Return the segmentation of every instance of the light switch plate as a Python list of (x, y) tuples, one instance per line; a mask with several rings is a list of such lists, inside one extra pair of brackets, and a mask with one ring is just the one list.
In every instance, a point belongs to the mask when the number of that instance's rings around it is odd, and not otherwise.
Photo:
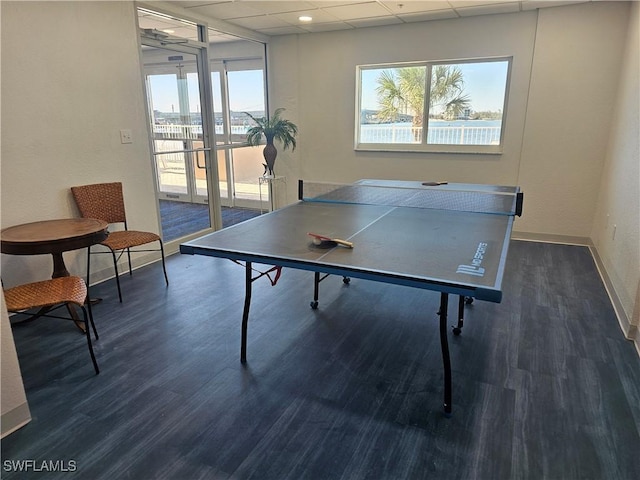
[(132, 131), (129, 129), (121, 129), (120, 132), (121, 143), (124, 144), (131, 144), (132, 142)]

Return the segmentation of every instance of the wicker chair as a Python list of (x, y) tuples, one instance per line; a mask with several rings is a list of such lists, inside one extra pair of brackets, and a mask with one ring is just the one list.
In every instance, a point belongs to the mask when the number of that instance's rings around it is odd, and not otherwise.
[[(96, 339), (99, 338), (93, 319), (89, 302), (85, 305), (87, 297), (87, 288), (83, 279), (76, 276), (66, 276), (21, 285), (4, 290), (4, 294), (7, 311), (12, 313), (28, 315), (30, 320), (42, 317), (60, 318), (67, 319), (50, 313), (58, 308), (65, 306), (71, 311), (76, 305), (83, 311), (83, 319), (71, 316), (71, 320), (83, 322), (90, 354), (96, 374), (100, 372), (93, 349), (89, 326), (91, 325)], [(39, 309), (36, 313), (30, 313), (29, 310)]]
[[(82, 217), (100, 219), (110, 224), (117, 223), (124, 223), (124, 230), (110, 232), (109, 237), (100, 244), (110, 249), (113, 259), (119, 299), (122, 303), (122, 296), (118, 268), (118, 261), (124, 252), (127, 252), (130, 276), (132, 275), (131, 252), (137, 252), (160, 251), (165, 280), (167, 285), (169, 284), (166, 268), (163, 242), (159, 235), (151, 232), (128, 230), (121, 182), (114, 182), (72, 187), (71, 190)], [(160, 249), (151, 249), (143, 250), (139, 249), (131, 250), (131, 248), (149, 244), (157, 241)], [(87, 272), (87, 283), (89, 283), (89, 272)], [(109, 253), (107, 252), (93, 252), (97, 253)]]

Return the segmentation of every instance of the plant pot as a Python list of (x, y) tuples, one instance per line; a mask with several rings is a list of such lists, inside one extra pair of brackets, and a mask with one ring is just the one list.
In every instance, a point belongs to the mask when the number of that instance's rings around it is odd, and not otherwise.
[(266, 174), (273, 176), (275, 172), (273, 171), (276, 158), (278, 152), (273, 143), (267, 143), (263, 150), (263, 154), (266, 164)]

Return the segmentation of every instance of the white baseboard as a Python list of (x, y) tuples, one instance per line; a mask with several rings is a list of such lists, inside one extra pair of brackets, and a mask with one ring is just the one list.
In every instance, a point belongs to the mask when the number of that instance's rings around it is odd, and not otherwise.
[(511, 238), (515, 240), (534, 241), (534, 242), (551, 243), (571, 245), (592, 246), (591, 240), (587, 237), (568, 236), (549, 234), (542, 234), (519, 232), (513, 231)]
[(634, 325), (634, 326), (631, 327), (632, 332), (630, 332), (631, 339), (634, 343), (639, 356), (640, 356), (640, 329)]
[[(212, 230), (203, 230), (175, 240), (164, 243), (165, 258), (175, 254), (179, 254), (179, 248), (180, 244), (199, 237), (206, 233), (210, 233)], [(112, 263), (108, 262), (106, 265), (99, 269), (92, 268), (90, 281), (92, 286), (115, 277)], [(143, 255), (138, 253), (132, 255), (133, 270), (137, 269), (150, 264), (161, 260), (160, 252), (149, 252)], [(124, 256), (119, 263), (119, 272), (124, 272), (128, 271), (128, 263)]]
[(10, 410), (1, 415), (1, 427), (2, 425), (1, 438), (2, 438), (14, 432), (25, 425), (30, 422), (32, 419), (27, 401)]
[[(111, 279), (115, 278), (115, 274), (111, 258), (110, 256), (106, 266), (96, 270), (92, 265), (90, 275), (90, 285), (95, 285)], [(161, 261), (161, 257), (159, 252), (151, 252), (143, 254), (132, 252), (132, 269), (135, 270), (155, 262)], [(119, 274), (122, 275), (128, 271), (128, 262), (125, 255), (118, 264), (119, 268)], [(94, 257), (92, 254), (92, 264), (94, 263)]]

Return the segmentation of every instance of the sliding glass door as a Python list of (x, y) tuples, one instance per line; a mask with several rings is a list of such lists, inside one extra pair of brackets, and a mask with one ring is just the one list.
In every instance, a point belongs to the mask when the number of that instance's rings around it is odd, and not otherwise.
[[(246, 147), (246, 130), (254, 124), (246, 112), (256, 117), (265, 116), (266, 104), (264, 66), (264, 45), (248, 41), (236, 41), (232, 50), (229, 44), (213, 46), (209, 55), (220, 56), (219, 60), (211, 60), (210, 64), (215, 116), (216, 146), (220, 183), (219, 187), (223, 206), (260, 209), (259, 177), (264, 173), (262, 148)], [(241, 53), (243, 57), (234, 59), (230, 52)]]
[(197, 68), (196, 56), (183, 53), (179, 55), (167, 49), (155, 49), (152, 55), (175, 59), (160, 66), (145, 66), (145, 73), (153, 146), (154, 162), (159, 199), (176, 200), (194, 203), (208, 203), (208, 194), (203, 136), (203, 122), (200, 105), (200, 92)]
[[(258, 179), (263, 173), (261, 148), (246, 147), (246, 131), (253, 123), (244, 111), (262, 117), (266, 110), (265, 63), (265, 45), (210, 29), (205, 26), (141, 7), (138, 11), (150, 131), (150, 143), (163, 233), (166, 241), (224, 227), (255, 214), (243, 210), (252, 209), (258, 214), (262, 210)], [(243, 212), (228, 212), (240, 208)]]

